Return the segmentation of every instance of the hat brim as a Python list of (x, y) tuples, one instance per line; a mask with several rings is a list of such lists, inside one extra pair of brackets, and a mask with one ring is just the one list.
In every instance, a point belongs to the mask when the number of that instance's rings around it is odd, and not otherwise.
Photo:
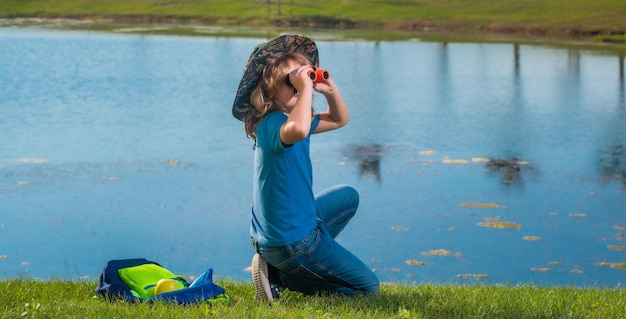
[(317, 47), (314, 41), (307, 37), (301, 35), (291, 34), (285, 34), (258, 45), (254, 49), (244, 67), (244, 73), (238, 88), (237, 93), (232, 108), (232, 113), (235, 118), (241, 121), (245, 121), (246, 115), (245, 107), (250, 103), (250, 96), (257, 84), (265, 66), (269, 63), (282, 56), (289, 53), (300, 53), (307, 57), (313, 65), (319, 65), (319, 57)]

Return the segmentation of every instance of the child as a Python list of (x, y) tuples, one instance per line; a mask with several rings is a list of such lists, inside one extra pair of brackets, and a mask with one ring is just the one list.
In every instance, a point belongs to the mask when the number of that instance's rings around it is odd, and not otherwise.
[[(307, 294), (322, 292), (337, 292), (349, 295), (361, 294), (368, 295), (379, 291), (379, 282), (376, 276), (362, 261), (336, 242), (335, 238), (355, 214), (358, 206), (359, 197), (356, 189), (343, 185), (336, 186), (317, 194), (313, 194), (312, 179), (312, 169), (309, 153), (310, 135), (341, 128), (348, 122), (349, 114), (338, 88), (330, 78), (320, 83), (313, 83), (308, 73), (319, 61), (317, 47), (312, 40), (304, 36), (287, 34), (273, 39), (256, 47), (247, 61), (232, 109), (234, 117), (244, 122), (247, 136), (255, 141), (254, 172), (251, 236), (256, 252), (252, 260), (252, 274), (257, 298), (270, 301), (277, 299), (282, 288), (287, 288)], [(329, 105), (325, 112), (314, 114), (312, 107), (313, 91), (323, 94)]]

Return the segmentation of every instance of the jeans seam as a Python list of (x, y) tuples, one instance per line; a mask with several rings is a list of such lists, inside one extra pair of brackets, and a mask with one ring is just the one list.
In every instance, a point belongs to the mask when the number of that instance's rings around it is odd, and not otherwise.
[[(352, 208), (350, 209), (348, 209), (336, 215), (335, 218), (331, 219), (328, 223), (325, 223), (327, 228), (332, 228), (333, 225), (343, 218), (339, 218), (342, 217), (343, 217), (347, 215), (351, 215), (355, 214), (356, 210), (357, 209)], [(346, 226), (344, 223), (344, 227)]]

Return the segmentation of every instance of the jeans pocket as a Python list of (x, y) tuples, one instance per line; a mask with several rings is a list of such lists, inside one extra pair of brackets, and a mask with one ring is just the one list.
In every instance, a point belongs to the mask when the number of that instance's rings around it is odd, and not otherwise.
[(320, 238), (320, 229), (319, 227), (312, 230), (305, 238), (286, 247), (291, 255), (295, 255), (306, 254), (315, 248), (319, 242)]
[(323, 280), (324, 278), (312, 271), (304, 265), (298, 265), (294, 270), (290, 271), (286, 271), (285, 273), (293, 276), (304, 278), (308, 278), (318, 280)]
[(320, 255), (326, 255), (326, 253), (318, 250), (322, 249), (321, 246), (325, 233), (318, 227), (310, 232), (305, 238), (286, 247), (285, 252), (288, 252), (288, 257), (284, 259), (278, 267), (280, 269), (286, 273), (293, 276), (316, 279), (323, 279), (330, 271), (319, 261)]
[(319, 241), (319, 229), (317, 228), (313, 230), (303, 239), (286, 246), (268, 246), (258, 245), (258, 251), (264, 260), (281, 270), (292, 268), (295, 268), (303, 258), (305, 259), (309, 252), (315, 247)]

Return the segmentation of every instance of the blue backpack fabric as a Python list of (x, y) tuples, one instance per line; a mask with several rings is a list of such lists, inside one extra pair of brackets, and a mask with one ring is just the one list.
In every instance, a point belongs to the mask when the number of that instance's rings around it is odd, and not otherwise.
[(152, 264), (163, 267), (157, 263), (143, 258), (110, 260), (106, 264), (100, 276), (98, 285), (95, 290), (96, 294), (105, 297), (110, 300), (123, 300), (132, 302), (143, 301), (151, 302), (158, 301), (174, 302), (180, 304), (189, 304), (204, 301), (210, 301), (217, 297), (220, 301), (227, 299), (224, 288), (215, 285), (212, 281), (212, 269), (209, 269), (199, 276), (190, 284), (183, 279), (179, 279), (184, 283), (185, 288), (180, 289), (173, 291), (164, 293), (148, 298), (139, 297), (124, 281), (119, 275), (119, 270), (146, 264)]

